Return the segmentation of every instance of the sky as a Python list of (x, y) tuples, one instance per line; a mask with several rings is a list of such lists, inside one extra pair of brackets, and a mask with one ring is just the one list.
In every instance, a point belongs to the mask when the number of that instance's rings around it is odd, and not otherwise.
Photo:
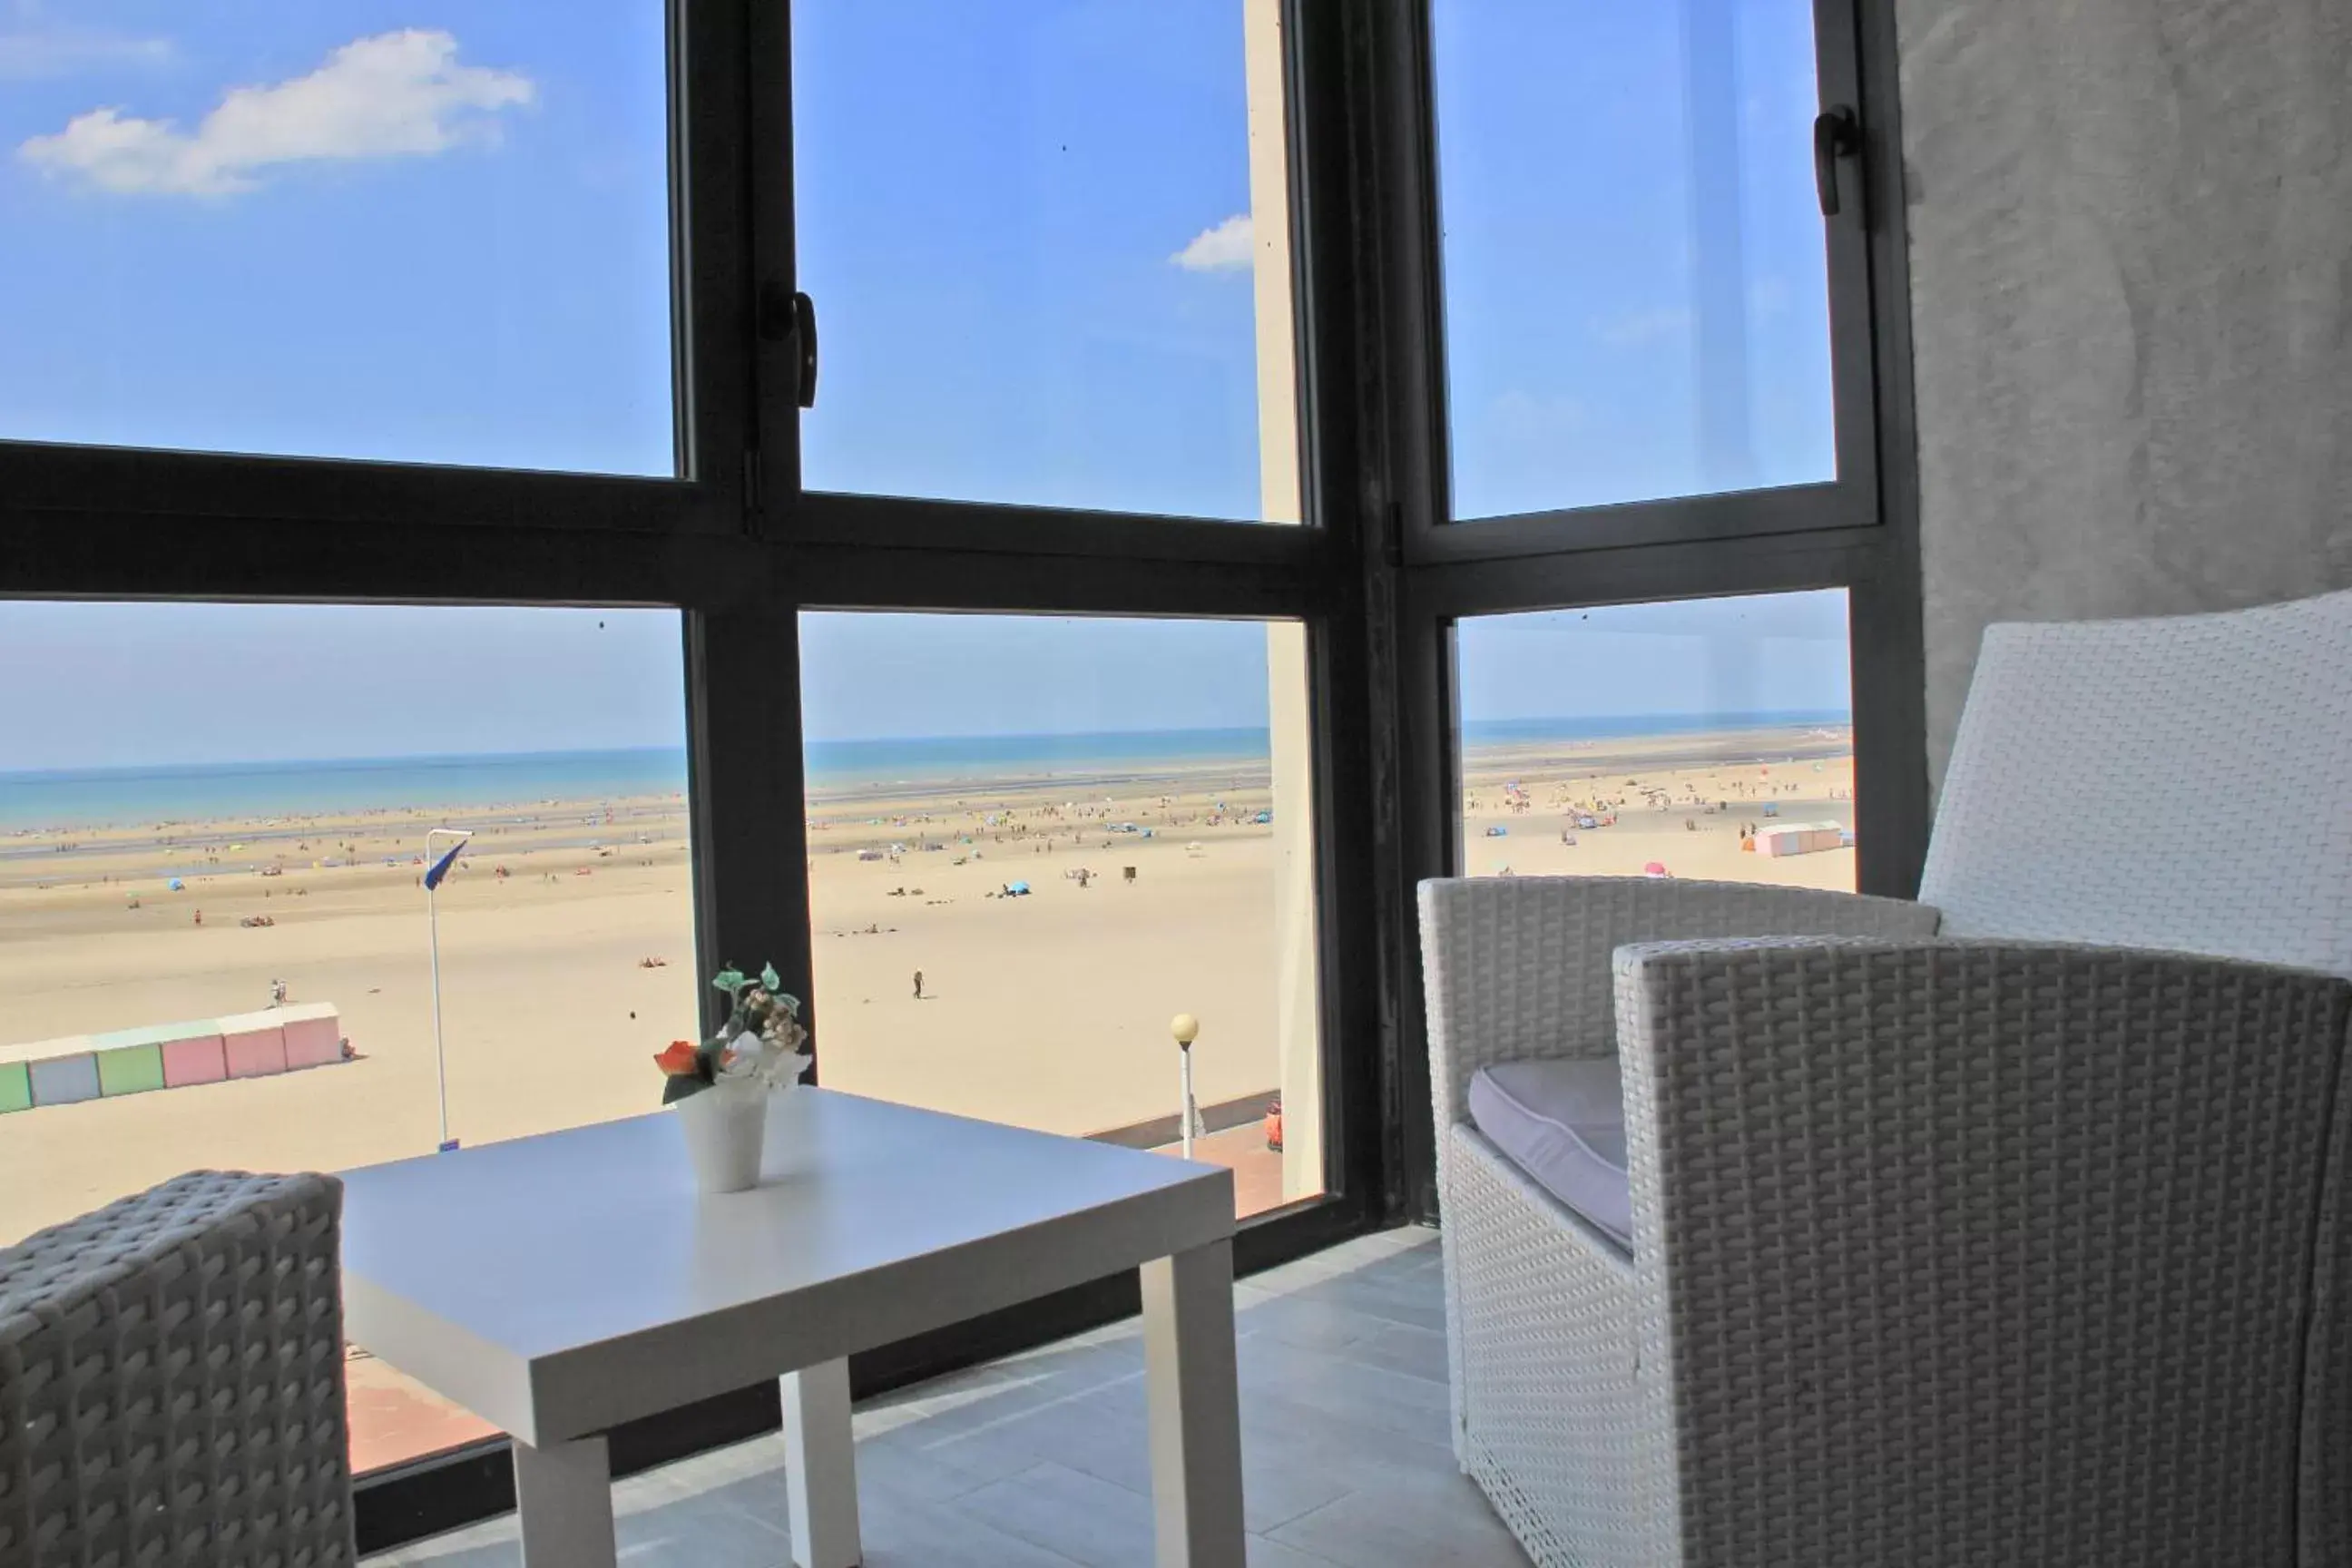
[(0, 602), (0, 770), (684, 746), (683, 648), (678, 613), (669, 610)]
[(1457, 704), (1461, 719), (1472, 723), (1559, 718), (1698, 717), (1767, 712), (1851, 712), (1846, 591), (1832, 589), (1677, 603), (1618, 605), (1475, 617), (1458, 623), (1455, 637)]
[[(662, 6), (655, 0), (0, 0), (0, 437), (653, 474), (672, 465)], [(794, 8), (794, 178), (801, 285), (817, 298), (826, 349), (819, 405), (803, 422), (804, 480), (817, 488), (1253, 519), (1258, 510), (1256, 383), (1242, 8), (1239, 0), (800, 0)], [(1618, 6), (1547, 0), (1435, 0), (1434, 36), (1457, 511), (1479, 515), (1822, 477), (1831, 470), (1821, 231), (1810, 184), (1811, 22), (1805, 0)], [(676, 617), (613, 615), (594, 639), (552, 611), (299, 611), (0, 607), (0, 668), (45, 672), (0, 697), (0, 769), (61, 751), (193, 761), (224, 745), (323, 755), (612, 743), (677, 729), (677, 701), (610, 703), (611, 691), (676, 691)], [(962, 617), (890, 617), (810, 628), (812, 735), (1262, 724), (1263, 640), (1246, 626), (1039, 629)], [(1696, 702), (1692, 668), (1633, 663), (1614, 673), (1608, 700), (1666, 713)], [(319, 616), (298, 643), (346, 653), (286, 664), (283, 615)], [(1716, 641), (1763, 649), (1752, 621), (1724, 614)], [(1580, 712), (1599, 699), (1582, 676), (1547, 700)], [(442, 704), (446, 685), (470, 689), (458, 718)], [(91, 717), (145, 712), (127, 734)]]
[(1823, 235), (1811, 163), (1811, 127), (1818, 109), (1810, 0), (1433, 0), (1433, 43), (1454, 515), (1470, 518), (1826, 479), (1834, 475)]

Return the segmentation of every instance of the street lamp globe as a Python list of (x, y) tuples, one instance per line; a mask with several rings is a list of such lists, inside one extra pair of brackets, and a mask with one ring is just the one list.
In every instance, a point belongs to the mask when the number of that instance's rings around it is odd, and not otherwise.
[(1174, 1016), (1170, 1024), (1171, 1033), (1181, 1047), (1189, 1047), (1197, 1037), (1199, 1031), (1199, 1022), (1193, 1015), (1183, 1013)]

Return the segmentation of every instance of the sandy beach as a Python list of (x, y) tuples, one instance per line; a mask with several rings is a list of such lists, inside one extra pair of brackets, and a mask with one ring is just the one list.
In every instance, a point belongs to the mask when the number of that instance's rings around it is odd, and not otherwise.
[[(1265, 764), (1239, 762), (949, 786), (862, 781), (816, 792), (809, 807), (818, 1044), (828, 1084), (1063, 1132), (1099, 1131), (1173, 1111), (1176, 1071), (1166, 1020), (1189, 1010), (1203, 1023), (1194, 1065), (1203, 1104), (1258, 1095), (1277, 1084), (1272, 828)], [(446, 814), (422, 810), (0, 836), (0, 1045), (251, 1010), (283, 979), (293, 1000), (334, 1003), (357, 1060), (301, 1072), (35, 1110), (0, 1119), (0, 1242), (194, 1166), (340, 1169), (431, 1151), (437, 1131), (422, 835)], [(694, 1031), (697, 996), (685, 805), (677, 796), (540, 803), (446, 814), (478, 838), (439, 898), (450, 1131), (469, 1144), (636, 1113), (658, 1103), (653, 1051)], [(1845, 731), (1773, 731), (1475, 752), (1465, 776), (1466, 863), (1471, 872), (1638, 874), (1654, 859), (1675, 875), (1851, 887), (1852, 849), (1770, 860), (1738, 847), (1769, 801), (1784, 821), (1851, 820), (1851, 744)], [(1574, 829), (1579, 810), (1615, 816), (1613, 826)]]
[[(1685, 735), (1547, 743), (1539, 747), (1487, 749), (1472, 754), (1464, 777), (1464, 868), (1469, 875), (1643, 875), (1654, 862), (1676, 878), (1776, 883), (1850, 891), (1855, 884), (1853, 847), (1774, 858), (1740, 848), (1745, 832), (1779, 824), (1815, 822), (1853, 826), (1853, 731), (1847, 727), (1787, 726)], [(1579, 816), (1614, 821), (1591, 829), (1579, 826)]]

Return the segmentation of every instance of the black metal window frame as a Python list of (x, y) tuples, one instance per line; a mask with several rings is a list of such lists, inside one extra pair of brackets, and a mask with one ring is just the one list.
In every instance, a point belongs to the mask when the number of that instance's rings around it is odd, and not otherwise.
[(1388, 438), (1365, 470), (1381, 489), (1373, 512), (1396, 583), (1390, 620), (1375, 633), (1388, 641), (1399, 773), (1398, 859), (1381, 890), (1383, 953), (1399, 981), (1396, 1100), (1423, 1111), (1403, 1119), (1398, 1167), (1406, 1213), (1436, 1219), (1435, 1160), (1412, 892), (1419, 879), (1458, 873), (1460, 786), (1454, 641), (1464, 616), (1832, 588), (1846, 589), (1856, 745), (1857, 879), (1861, 891), (1900, 897), (1915, 894), (1928, 833), (1909, 304), (1892, 0), (1813, 0), (1820, 103), (1852, 110), (1859, 144), (1841, 164), (1842, 212), (1824, 218), (1838, 476), (1831, 482), (1486, 519), (1451, 515), (1436, 137), (1428, 0), (1407, 0), (1370, 14), (1363, 67), (1379, 83), (1367, 93), (1389, 110), (1363, 142), (1377, 196), (1377, 291), (1394, 303), (1364, 324), (1382, 345), (1381, 405), (1364, 423)]
[[(1852, 261), (1832, 265), (1839, 331), (1841, 495), (1793, 525), (1779, 491), (1456, 525), (1444, 516), (1445, 440), (1426, 5), (1284, 0), (1304, 525), (1279, 526), (809, 491), (798, 483), (799, 321), (778, 312), (794, 292), (789, 0), (670, 0), (671, 184), (678, 477), (670, 480), (0, 442), (0, 597), (663, 605), (683, 612), (698, 956), (769, 952), (812, 1003), (822, 1076), (823, 998), (813, 981), (800, 733), (798, 615), (817, 608), (1297, 620), (1307, 627), (1328, 1194), (1262, 1215), (1241, 1233), (1236, 1265), (1261, 1268), (1377, 1226), (1436, 1215), (1412, 886), (1451, 867), (1450, 628), (1465, 614), (1835, 585), (1851, 591), (1865, 886), (1908, 891), (1927, 820), (1907, 361), (1887, 0), (1816, 0), (1825, 52), (1846, 47), (1864, 128), (1869, 215)], [(852, 1373), (872, 1393), (1135, 1311), (1131, 1275), (858, 1356)], [(362, 1546), (376, 1551), (512, 1506), (503, 1439), (360, 1479)], [(616, 1431), (615, 1469), (635, 1470), (779, 1425), (772, 1384)], [(1870, 495), (1848, 494), (1852, 339), (1864, 347)]]

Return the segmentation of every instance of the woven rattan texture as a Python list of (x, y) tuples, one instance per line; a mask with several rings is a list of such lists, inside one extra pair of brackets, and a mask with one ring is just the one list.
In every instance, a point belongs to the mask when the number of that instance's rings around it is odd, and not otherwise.
[(1927, 935), (1938, 929), (1936, 911), (1916, 904), (1823, 891), (1717, 882), (1634, 878), (1525, 878), (1426, 881), (1419, 889), (1436, 1118), (1441, 1128), (1465, 1119), (1468, 1079), (1482, 1067), (1516, 1058), (1607, 1057), (1615, 1053), (1611, 954), (1624, 943), (1685, 938), (1783, 934)]
[[(1420, 895), (1445, 1258), (1449, 1359), (1457, 1454), (1540, 1563), (1633, 1562), (1656, 1542), (1654, 1529), (1628, 1542), (1624, 1510), (1636, 1506), (1608, 1472), (1607, 1417), (1565, 1413), (1545, 1420), (1582, 1424), (1593, 1440), (1573, 1453), (1600, 1456), (1593, 1472), (1574, 1457), (1555, 1461), (1545, 1443), (1497, 1414), (1540, 1405), (1561, 1376), (1609, 1378), (1612, 1362), (1589, 1372), (1595, 1329), (1576, 1315), (1601, 1300), (1549, 1289), (1562, 1272), (1628, 1279), (1621, 1253), (1516, 1173), (1465, 1123), (1468, 1079), (1483, 1065), (1515, 1059), (1614, 1054), (1612, 952), (1622, 943), (1680, 937), (1781, 933), (1924, 935), (1937, 929), (1937, 912), (1920, 905), (1803, 889), (1648, 879), (1523, 878), (1423, 883)], [(1472, 1145), (1485, 1150), (1484, 1179), (1454, 1175), (1454, 1152)], [(1497, 1279), (1517, 1289), (1498, 1317), (1485, 1309), (1485, 1292)]]
[(2106, 942), (2292, 963), (2352, 976), (2352, 591), (2212, 616), (1989, 627), (1941, 794), (1920, 897), (1943, 910), (1947, 933)]
[(331, 1177), (193, 1173), (0, 1250), (0, 1563), (9, 1568), (326, 1568), (354, 1563), (338, 1265), (341, 1185)]
[[(2352, 1568), (2352, 1082), (2339, 1078), (2330, 1154), (2317, 1230), (2318, 1255), (2312, 1295), (2303, 1432), (2301, 1563), (2305, 1568)], [(2347, 1074), (2352, 1076), (2352, 1045), (2347, 1045)]]
[(1563, 1209), (1470, 1125), (1450, 1129), (1457, 1279), (1452, 1330), (1460, 1342), (1463, 1402), (1471, 1419), (1456, 1432), (1457, 1455), (1538, 1563), (1650, 1568), (1658, 1531), (1656, 1474), (1665, 1435), (1664, 1384), (1643, 1373), (1633, 1264), (1612, 1243)]
[(2352, 988), (2333, 977), (2199, 957), (2009, 943), (1844, 942), (1675, 943), (1621, 953), (1618, 971), (1642, 1316), (1657, 1326), (1671, 1389), (1674, 1492), (1685, 1564), (1838, 1568), (1884, 1563), (2287, 1563), (2294, 1550), (2305, 1317), (2323, 1170)]

